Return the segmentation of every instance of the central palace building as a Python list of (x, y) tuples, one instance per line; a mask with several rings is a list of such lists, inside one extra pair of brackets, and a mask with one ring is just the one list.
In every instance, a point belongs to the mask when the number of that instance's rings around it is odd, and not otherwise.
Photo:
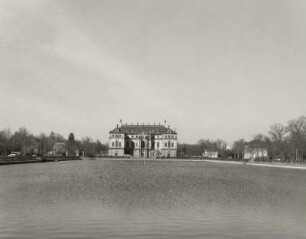
[(109, 132), (109, 155), (112, 156), (120, 156), (118, 157), (129, 155), (136, 158), (147, 158), (166, 157), (168, 158), (173, 157), (177, 157), (177, 133), (173, 130), (165, 123), (164, 125), (158, 124), (149, 125), (141, 124), (121, 124), (114, 129)]

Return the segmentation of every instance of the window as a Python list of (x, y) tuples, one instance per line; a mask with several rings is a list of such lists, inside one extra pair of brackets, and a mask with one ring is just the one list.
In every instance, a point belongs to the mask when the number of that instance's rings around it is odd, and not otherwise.
[(167, 142), (163, 145), (166, 147), (167, 147)]
[(114, 140), (112, 143), (112, 147), (116, 146), (115, 145)]
[(157, 148), (159, 148), (159, 142), (157, 142)]
[(119, 147), (121, 147), (121, 142), (119, 142)]
[(171, 147), (174, 147), (174, 143), (172, 141)]

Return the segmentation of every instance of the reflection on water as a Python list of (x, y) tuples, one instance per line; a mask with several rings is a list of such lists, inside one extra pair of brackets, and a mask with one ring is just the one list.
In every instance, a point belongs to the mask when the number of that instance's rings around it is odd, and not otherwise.
[(306, 203), (305, 171), (300, 170), (267, 168), (239, 165), (226, 165), (201, 162), (173, 162), (147, 161), (145, 165), (140, 161), (83, 160), (77, 161), (21, 165), (0, 166), (0, 238), (7, 238), (198, 238), (306, 238)]

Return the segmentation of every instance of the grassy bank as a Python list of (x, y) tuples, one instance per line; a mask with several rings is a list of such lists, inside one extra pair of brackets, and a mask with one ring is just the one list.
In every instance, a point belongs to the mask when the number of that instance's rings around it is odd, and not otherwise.
[(108, 157), (105, 157), (101, 158), (84, 158), (86, 159), (90, 159), (95, 160), (93, 159), (108, 160), (118, 160), (133, 161), (137, 160), (138, 161), (179, 161), (200, 162), (220, 163), (225, 164), (232, 164), (250, 166), (258, 166), (267, 167), (282, 168), (299, 169), (306, 170), (306, 164), (300, 163), (294, 163), (274, 162), (249, 162), (235, 161), (215, 159), (207, 159), (181, 158), (161, 158), (157, 159), (153, 158), (130, 158)]
[(22, 157), (8, 158), (10, 157), (1, 157), (0, 160), (0, 165), (20, 164), (37, 163), (50, 162), (61, 161), (76, 160), (80, 160), (83, 158), (79, 157), (67, 157), (53, 156), (39, 157), (35, 158), (29, 157), (24, 157), (20, 156)]

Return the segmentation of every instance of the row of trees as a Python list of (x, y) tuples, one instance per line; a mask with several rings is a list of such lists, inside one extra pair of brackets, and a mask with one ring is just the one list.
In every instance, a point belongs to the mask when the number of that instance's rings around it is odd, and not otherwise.
[[(264, 148), (268, 149), (268, 154), (270, 159), (279, 159), (283, 161), (304, 161), (306, 154), (305, 155), (306, 147), (306, 116), (300, 116), (299, 118), (288, 121), (287, 124), (276, 123), (270, 126), (270, 128), (266, 135), (261, 134), (255, 135), (252, 141), (253, 145)], [(239, 159), (242, 158), (246, 142), (244, 139), (240, 139), (235, 141), (232, 148), (233, 153), (235, 158)]]
[(278, 159), (284, 161), (302, 161), (306, 159), (306, 119), (305, 115), (298, 118), (288, 121), (287, 124), (276, 123), (270, 126), (270, 128), (266, 135), (260, 134), (255, 135), (252, 140), (248, 142), (244, 139), (240, 139), (234, 142), (231, 148), (228, 147), (226, 142), (222, 139), (216, 140), (201, 139), (195, 144), (178, 144), (178, 156), (184, 156), (201, 155), (206, 150), (211, 150), (218, 151), (219, 157), (226, 158), (230, 158), (238, 160), (242, 160), (243, 159), (246, 146), (247, 146), (259, 149), (266, 149), (268, 152), (268, 159)]
[[(178, 144), (178, 156), (184, 156), (201, 155), (206, 150), (218, 151), (220, 157), (227, 158), (233, 158), (239, 160), (243, 159), (245, 147), (248, 145), (257, 148), (264, 148), (268, 150), (268, 159), (279, 159), (285, 161), (303, 161), (306, 156), (306, 117), (301, 115), (301, 117), (288, 121), (287, 124), (276, 123), (270, 126), (270, 128), (266, 135), (261, 134), (255, 135), (252, 141), (248, 142), (244, 139), (240, 139), (234, 142), (231, 149), (227, 148), (227, 143), (223, 140), (214, 140), (200, 139), (197, 144)], [(0, 155), (7, 155), (14, 151), (18, 151), (26, 155), (30, 155), (35, 154), (40, 155), (44, 155), (51, 151), (56, 142), (64, 142), (69, 144), (69, 140), (65, 139), (62, 135), (52, 132), (48, 135), (42, 133), (36, 136), (30, 133), (24, 126), (12, 134), (9, 129), (4, 129), (0, 130)], [(80, 140), (75, 140), (73, 135), (74, 145), (78, 148), (81, 154), (85, 154), (87, 156), (93, 156), (97, 154), (107, 154), (107, 145), (103, 145), (99, 140), (94, 141), (89, 137), (85, 137)]]
[(198, 140), (197, 144), (178, 144), (178, 156), (184, 157), (187, 156), (192, 156), (196, 155), (197, 156), (202, 155), (205, 150), (213, 151), (217, 151), (220, 157), (228, 157), (229, 155), (229, 151), (227, 148), (227, 144), (224, 140), (220, 139), (217, 140), (201, 139), (199, 140)]
[(35, 154), (40, 155), (44, 155), (51, 151), (55, 143), (62, 142), (68, 144), (72, 141), (74, 141), (74, 145), (78, 148), (80, 152), (85, 154), (87, 156), (93, 156), (97, 154), (101, 154), (107, 152), (107, 145), (102, 144), (99, 140), (94, 141), (89, 137), (85, 137), (80, 140), (75, 140), (73, 134), (69, 134), (69, 140), (65, 139), (62, 135), (54, 132), (52, 132), (48, 135), (42, 133), (39, 135), (34, 135), (24, 127), (23, 127), (12, 133), (10, 129), (4, 129), (0, 130), (0, 155), (7, 155), (12, 152), (16, 151), (20, 152), (25, 155), (31, 155)]

